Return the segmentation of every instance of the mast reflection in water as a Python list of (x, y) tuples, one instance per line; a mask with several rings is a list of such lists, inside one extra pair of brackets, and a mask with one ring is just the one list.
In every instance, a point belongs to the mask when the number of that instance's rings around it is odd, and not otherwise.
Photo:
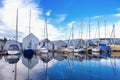
[(47, 53), (49, 54), (34, 55), (30, 56), (16, 55), (0, 55), (0, 80), (82, 80), (99, 80), (97, 79), (106, 80), (120, 80), (119, 76), (120, 72), (120, 58), (113, 58), (115, 57), (109, 58), (110, 57), (104, 58), (89, 58), (84, 55), (78, 54), (63, 54), (51, 53)]

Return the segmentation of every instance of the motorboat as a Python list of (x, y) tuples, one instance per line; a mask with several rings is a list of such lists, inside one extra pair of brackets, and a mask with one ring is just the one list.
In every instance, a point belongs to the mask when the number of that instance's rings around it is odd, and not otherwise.
[(19, 45), (13, 44), (8, 47), (7, 54), (20, 54), (21, 52), (18, 46)]

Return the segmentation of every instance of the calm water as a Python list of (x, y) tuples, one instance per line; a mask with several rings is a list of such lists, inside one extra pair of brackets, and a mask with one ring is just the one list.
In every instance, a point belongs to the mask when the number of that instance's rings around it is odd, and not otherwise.
[(120, 80), (119, 76), (120, 74), (120, 59), (118, 58), (101, 58), (103, 59), (96, 58), (86, 58), (86, 56), (82, 55), (83, 56), (77, 54), (76, 56), (70, 55), (66, 55), (51, 53), (47, 54), (49, 55), (44, 54), (40, 55), (27, 56), (19, 55), (8, 55), (4, 56), (0, 55), (0, 80)]

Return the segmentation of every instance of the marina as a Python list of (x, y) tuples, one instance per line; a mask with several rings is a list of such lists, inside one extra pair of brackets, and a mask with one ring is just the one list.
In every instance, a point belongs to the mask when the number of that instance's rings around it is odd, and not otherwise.
[(120, 80), (120, 23), (120, 0), (89, 0), (0, 0), (0, 80)]

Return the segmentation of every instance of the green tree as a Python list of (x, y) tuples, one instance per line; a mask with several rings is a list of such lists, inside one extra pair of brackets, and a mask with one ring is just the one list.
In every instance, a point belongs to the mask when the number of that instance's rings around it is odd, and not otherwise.
[(7, 39), (8, 38), (4, 37), (4, 43), (6, 43)]

